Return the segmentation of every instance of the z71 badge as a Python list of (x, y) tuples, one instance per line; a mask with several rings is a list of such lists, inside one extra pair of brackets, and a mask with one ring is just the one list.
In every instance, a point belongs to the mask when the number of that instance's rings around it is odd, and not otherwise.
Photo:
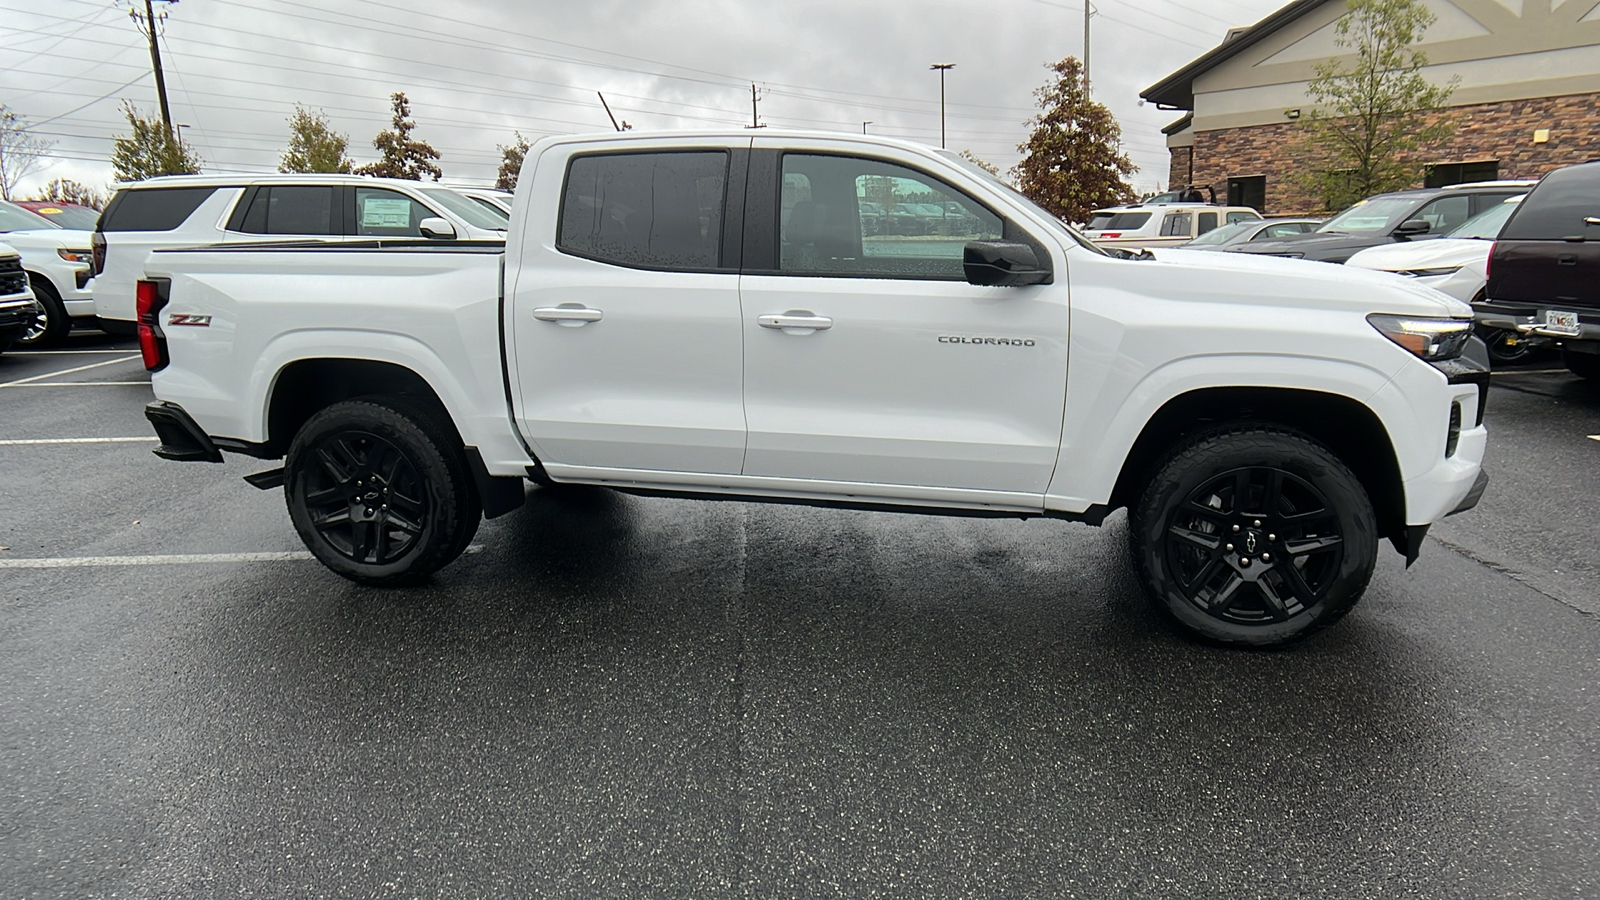
[(209, 327), (212, 317), (208, 315), (201, 315), (174, 313), (169, 316), (168, 324), (172, 326), (186, 326)]

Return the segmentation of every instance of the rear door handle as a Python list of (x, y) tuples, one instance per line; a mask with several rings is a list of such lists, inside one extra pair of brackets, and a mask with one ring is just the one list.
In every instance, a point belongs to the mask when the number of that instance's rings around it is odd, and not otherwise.
[(792, 334), (806, 334), (830, 329), (834, 324), (831, 318), (795, 311), (782, 314), (759, 315), (757, 322), (763, 328), (776, 329)]
[(578, 327), (591, 322), (597, 322), (603, 319), (603, 311), (578, 305), (564, 305), (557, 307), (537, 308), (533, 310), (534, 319), (553, 322), (566, 327)]

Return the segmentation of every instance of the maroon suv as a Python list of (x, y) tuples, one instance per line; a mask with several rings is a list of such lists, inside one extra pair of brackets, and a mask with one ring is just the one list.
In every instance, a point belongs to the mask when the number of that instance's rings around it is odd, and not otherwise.
[(1587, 379), (1600, 379), (1600, 160), (1556, 170), (1545, 177), (1523, 201), (1501, 231), (1490, 257), (1485, 300), (1475, 305), (1476, 318), (1483, 326), (1514, 329), (1528, 335), (1555, 339), (1560, 345), (1564, 364), (1574, 373)]

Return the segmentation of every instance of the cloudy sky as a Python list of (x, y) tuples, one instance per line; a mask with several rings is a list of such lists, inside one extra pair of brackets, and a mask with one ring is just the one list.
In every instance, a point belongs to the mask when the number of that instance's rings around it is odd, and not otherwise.
[[(161, 48), (173, 118), (210, 171), (273, 172), (287, 139), (287, 119), (297, 103), (326, 113), (358, 163), (374, 159), (370, 138), (389, 124), (389, 94), (401, 90), (411, 98), (416, 134), (439, 150), (446, 183), (489, 184), (500, 158), (496, 146), (514, 138), (610, 129), (596, 92), (602, 92), (617, 116), (639, 128), (689, 128), (750, 123), (753, 81), (762, 123), (791, 127), (870, 132), (939, 143), (939, 77), (929, 64), (955, 63), (946, 76), (946, 142), (1007, 169), (1014, 164), (1047, 62), (1083, 52), (1081, 0), (587, 0), (185, 0), (154, 5), (167, 12)], [(128, 15), (129, 0), (0, 0), (0, 101), (54, 143), (51, 163), (22, 185), (28, 191), (52, 177), (68, 177), (99, 187), (109, 182), (112, 139), (128, 132), (118, 104), (126, 99), (153, 116), (158, 109), (147, 44)], [(1139, 105), (1137, 92), (1217, 44), (1229, 27), (1257, 22), (1285, 0), (1096, 0), (1090, 65), (1094, 94), (1121, 120), (1125, 148), (1140, 169), (1133, 181), (1142, 191), (1166, 186), (1167, 156), (1159, 129), (1180, 114)]]

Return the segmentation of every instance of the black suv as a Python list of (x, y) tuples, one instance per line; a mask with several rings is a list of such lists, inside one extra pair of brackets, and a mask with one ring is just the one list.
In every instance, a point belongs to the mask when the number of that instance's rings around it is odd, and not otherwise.
[(1250, 242), (1228, 251), (1303, 259), (1343, 264), (1359, 250), (1394, 242), (1443, 235), (1481, 212), (1493, 208), (1508, 198), (1525, 194), (1536, 183), (1532, 181), (1497, 181), (1402, 191), (1376, 195), (1359, 202), (1321, 225), (1316, 231), (1275, 240)]
[(1484, 301), (1474, 305), (1476, 317), (1484, 326), (1514, 329), (1524, 334), (1558, 340), (1566, 368), (1587, 379), (1600, 379), (1600, 160), (1564, 168), (1548, 174), (1524, 200), (1503, 227), (1491, 253)]

